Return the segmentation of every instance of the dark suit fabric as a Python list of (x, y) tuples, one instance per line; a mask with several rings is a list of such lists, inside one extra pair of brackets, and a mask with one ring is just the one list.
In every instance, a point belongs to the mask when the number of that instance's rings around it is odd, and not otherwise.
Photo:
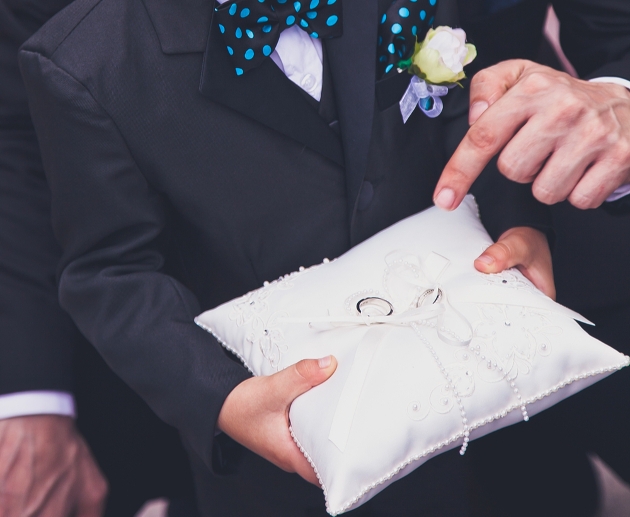
[(18, 69), (17, 54), (19, 46), (42, 24), (68, 2), (58, 1), (39, 6), (23, 2), (4, 2), (0, 3), (0, 266), (0, 395), (19, 391), (44, 389), (70, 391), (72, 387), (72, 343), (78, 335), (70, 319), (57, 303), (56, 267), (61, 251), (53, 236), (49, 213), (49, 193), (44, 177), (35, 133), (31, 123), (26, 94)]
[(25, 89), (18, 68), (17, 55), (19, 46), (53, 15), (68, 4), (69, 0), (47, 1), (0, 0), (0, 394), (37, 390), (52, 390), (73, 392), (78, 408), (78, 424), (110, 486), (106, 512), (107, 517), (130, 517), (150, 498), (167, 496), (180, 500), (194, 500), (192, 480), (186, 457), (176, 431), (159, 420), (142, 400), (117, 377), (83, 338), (58, 302), (56, 272), (61, 250), (55, 240), (50, 221), (50, 194), (44, 174), (36, 135), (31, 121)]
[[(109, 364), (166, 421), (180, 430), (193, 458), (206, 515), (322, 515), (322, 494), (296, 477), (285, 474), (222, 436), (213, 440), (217, 415), (227, 394), (247, 376), (245, 369), (191, 321), (199, 312), (244, 293), (284, 273), (337, 256), (391, 223), (429, 206), (434, 183), (466, 120), (466, 101), (460, 92), (452, 96), (442, 117), (430, 121), (417, 111), (403, 127), (397, 105), (400, 78), (375, 82), (375, 50), (378, 12), (376, 0), (344, 1), (344, 37), (325, 42), (341, 136), (270, 60), (241, 77), (234, 76), (208, 2), (157, 0), (77, 0), (23, 46), (20, 59), (52, 195), (53, 227), (64, 252), (60, 269), (60, 302)], [(383, 493), (357, 515), (416, 515), (422, 507), (427, 515), (464, 515), (469, 510), (464, 460), (460, 469), (449, 468), (454, 456), (446, 453)], [(532, 201), (528, 187), (497, 180), (498, 174), (491, 166), (475, 188), (483, 220), (495, 238), (511, 226), (528, 225), (548, 229), (547, 213)], [(541, 3), (529, 2), (539, 13)]]
[[(630, 249), (630, 215), (610, 215), (600, 210), (583, 212), (565, 204), (553, 208), (554, 225), (557, 232), (557, 239), (554, 260), (559, 301), (574, 308), (595, 323), (595, 327), (585, 326), (586, 331), (625, 354), (630, 355)], [(563, 420), (567, 432), (571, 432), (584, 450), (596, 453), (620, 475), (626, 482), (630, 482), (630, 447), (627, 443), (627, 437), (630, 432), (630, 414), (627, 410), (630, 399), (630, 371), (625, 369), (569, 400)]]

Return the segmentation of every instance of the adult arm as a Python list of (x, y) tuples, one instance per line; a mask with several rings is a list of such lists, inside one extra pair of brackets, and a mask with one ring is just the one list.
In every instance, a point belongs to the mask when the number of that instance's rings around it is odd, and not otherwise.
[(42, 168), (36, 136), (30, 120), (26, 96), (17, 65), (17, 52), (20, 44), (51, 16), (66, 4), (67, 0), (34, 3), (0, 0), (0, 148), (0, 517), (20, 517), (28, 515), (45, 515), (95, 517), (101, 516), (108, 488), (84, 440), (76, 430), (73, 418), (75, 413), (72, 389), (72, 346), (78, 334), (72, 322), (58, 304), (55, 271), (61, 252), (54, 239), (50, 222), (49, 194)]

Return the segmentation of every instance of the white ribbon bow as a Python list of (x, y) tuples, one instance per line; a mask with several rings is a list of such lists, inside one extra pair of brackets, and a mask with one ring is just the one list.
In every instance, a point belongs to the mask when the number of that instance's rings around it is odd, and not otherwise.
[[(322, 324), (337, 326), (357, 326), (364, 325), (373, 327), (365, 335), (357, 348), (352, 366), (338, 402), (328, 437), (341, 451), (345, 449), (362, 389), (375, 353), (383, 341), (387, 332), (385, 325), (429, 326), (435, 329), (440, 339), (451, 345), (468, 346), (473, 336), (472, 326), (466, 318), (449, 304), (447, 293), (439, 283), (439, 279), (451, 261), (435, 253), (430, 254), (424, 261), (412, 254), (401, 252), (394, 252), (386, 257), (387, 267), (384, 278), (385, 289), (390, 300), (374, 295), (356, 301), (357, 315), (302, 318), (282, 318), (285, 323), (308, 323), (312, 326)], [(459, 330), (464, 327), (468, 335), (463, 339), (450, 327), (457, 321)], [(445, 320), (450, 317), (450, 323)]]

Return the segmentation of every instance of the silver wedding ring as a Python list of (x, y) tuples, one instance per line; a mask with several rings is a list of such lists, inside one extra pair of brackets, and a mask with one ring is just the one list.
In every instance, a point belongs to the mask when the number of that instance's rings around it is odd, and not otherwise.
[(419, 296), (417, 300), (416, 307), (422, 306), (424, 302), (431, 294), (433, 299), (431, 303), (434, 304), (439, 302), (443, 298), (443, 293), (441, 289), (437, 288), (437, 295), (433, 295), (436, 290), (432, 288), (426, 290)]
[(388, 316), (393, 314), (393, 305), (388, 301), (382, 298), (376, 297), (367, 297), (358, 301), (356, 307), (358, 313), (367, 316)]

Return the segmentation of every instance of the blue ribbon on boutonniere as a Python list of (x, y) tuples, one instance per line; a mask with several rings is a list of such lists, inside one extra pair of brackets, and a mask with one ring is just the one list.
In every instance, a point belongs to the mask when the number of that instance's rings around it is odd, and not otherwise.
[(442, 98), (455, 86), (462, 86), (460, 81), (466, 77), (463, 68), (475, 59), (477, 53), (474, 45), (466, 43), (466, 33), (461, 29), (453, 29), (449, 27), (441, 26), (434, 29), (430, 29), (422, 43), (416, 42), (414, 53), (409, 59), (398, 62), (398, 72), (406, 70), (413, 75), (408, 88), (399, 103), (403, 120), (405, 124), (417, 106), (431, 119), (439, 116), (443, 108)]

